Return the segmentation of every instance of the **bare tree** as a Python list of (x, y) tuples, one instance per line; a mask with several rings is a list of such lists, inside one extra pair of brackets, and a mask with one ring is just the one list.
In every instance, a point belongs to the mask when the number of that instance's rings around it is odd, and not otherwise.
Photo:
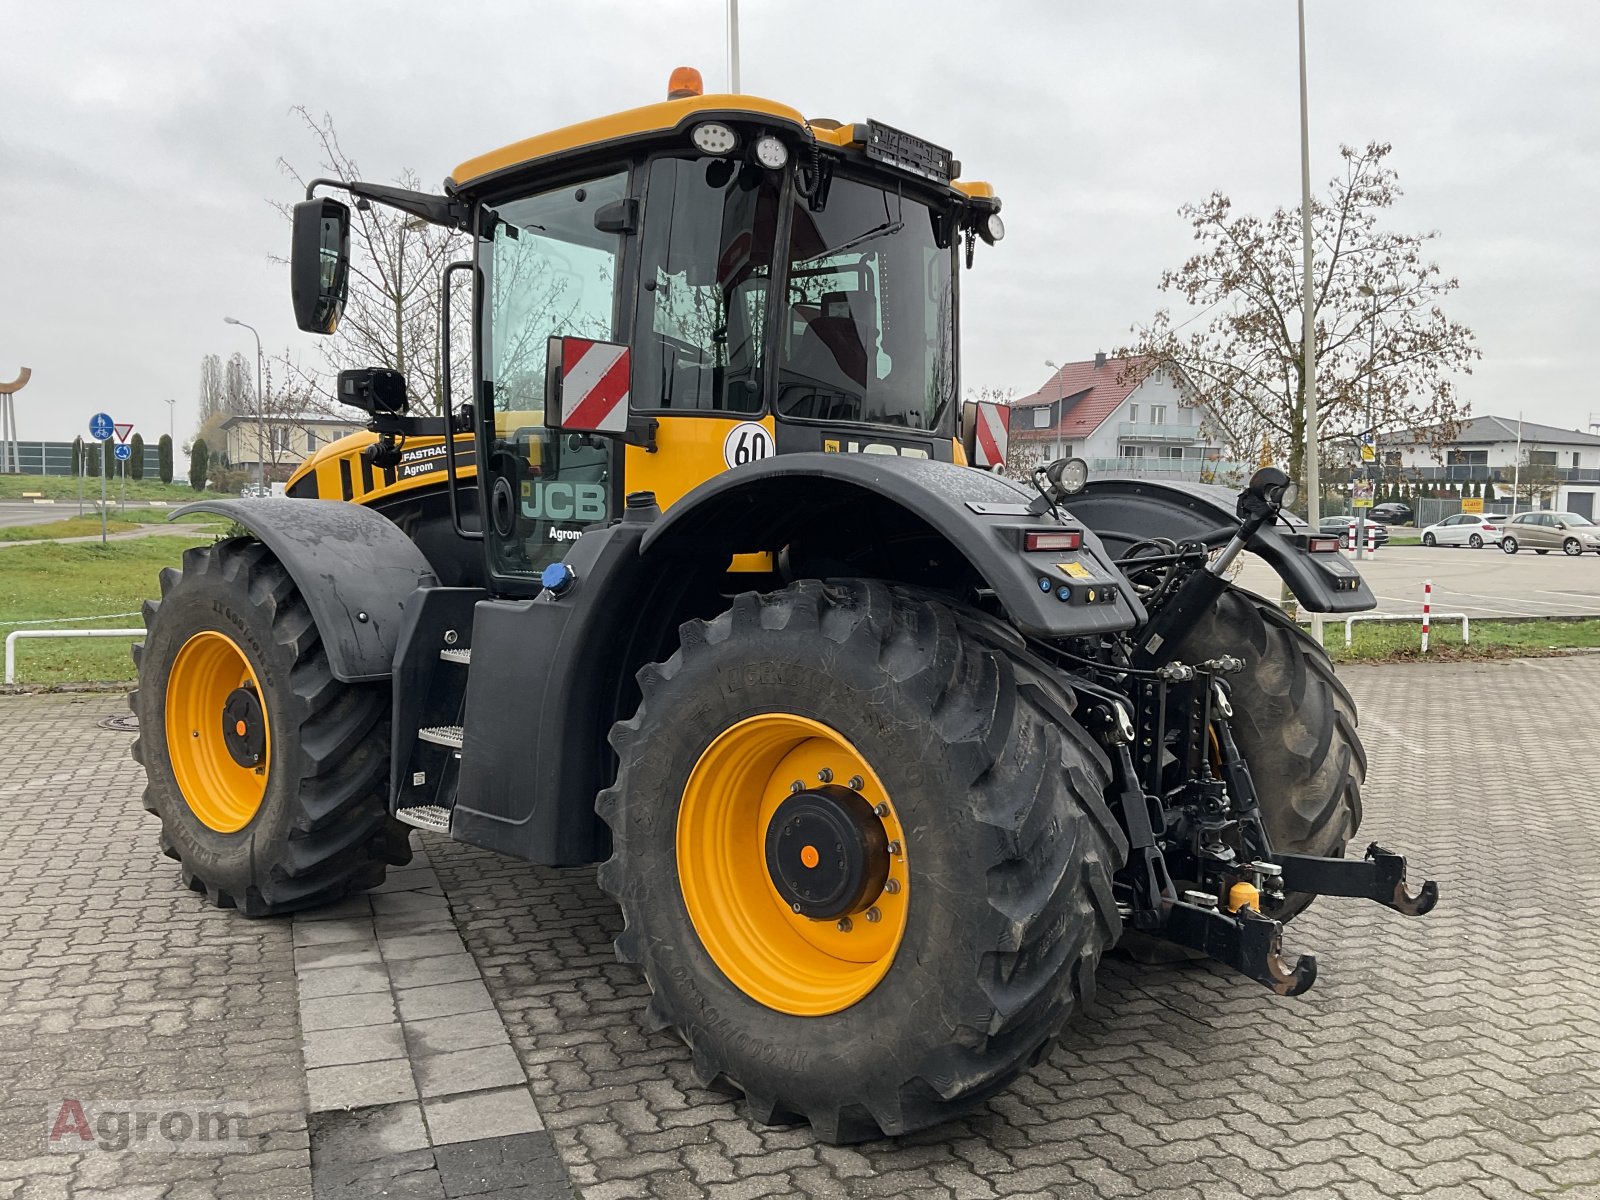
[(198, 410), (199, 420), (202, 424), (223, 411), (223, 394), (224, 390), (222, 362), (217, 354), (208, 354), (202, 358)]
[[(1460, 284), (1423, 255), (1436, 233), (1398, 233), (1382, 227), (1382, 218), (1401, 193), (1395, 172), (1384, 164), (1391, 146), (1375, 142), (1360, 150), (1342, 146), (1343, 173), (1332, 180), (1326, 198), (1314, 202), (1316, 369), (1321, 443), (1338, 443), (1363, 430), (1416, 430), (1445, 443), (1467, 411), (1451, 378), (1481, 356), (1470, 329), (1447, 318), (1440, 304)], [(1179, 295), (1195, 312), (1179, 320), (1164, 308), (1146, 325), (1134, 326), (1134, 345), (1117, 352), (1134, 360), (1126, 371), (1138, 378), (1167, 366), (1180, 369), (1236, 459), (1255, 460), (1265, 444), (1275, 458), (1288, 459), (1290, 474), (1303, 479), (1305, 390), (1302, 329), (1301, 220), (1299, 208), (1279, 208), (1267, 219), (1236, 213), (1228, 196), (1216, 191), (1205, 201), (1180, 208), (1202, 248), (1180, 267), (1162, 274), (1161, 289)]]
[[(439, 341), (443, 267), (470, 251), (465, 235), (435, 226), (383, 205), (357, 206), (352, 214), (352, 267), (349, 297), (336, 335), (322, 340), (324, 371), (309, 370), (285, 354), (276, 361), (315, 395), (332, 403), (332, 378), (339, 370), (360, 366), (382, 366), (403, 373), (415, 412), (437, 414), (442, 397), (442, 367)], [(319, 150), (318, 174), (348, 181), (360, 178), (357, 162), (342, 149), (332, 118), (325, 113), (319, 121), (302, 105), (294, 108)], [(463, 331), (460, 345), (452, 347), (455, 361), (464, 361), (468, 315), (466, 288), (460, 288), (461, 304), (454, 327)], [(303, 188), (307, 177), (286, 159), (279, 158), (280, 168)], [(420, 179), (408, 168), (394, 180), (401, 186), (421, 191)], [(274, 206), (287, 216), (293, 204), (274, 201)]]

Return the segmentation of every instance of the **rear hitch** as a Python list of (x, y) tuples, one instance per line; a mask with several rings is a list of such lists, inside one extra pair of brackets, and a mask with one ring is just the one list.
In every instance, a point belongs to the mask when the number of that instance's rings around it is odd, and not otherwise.
[(1402, 855), (1391, 853), (1374, 842), (1368, 846), (1364, 860), (1321, 857), (1289, 853), (1276, 853), (1271, 860), (1282, 868), (1282, 884), (1288, 890), (1323, 895), (1371, 899), (1404, 915), (1419, 916), (1430, 911), (1438, 901), (1438, 886), (1434, 880), (1425, 880), (1416, 894), (1410, 893), (1406, 885), (1406, 858)]
[(1157, 936), (1183, 947), (1199, 951), (1284, 996), (1299, 996), (1312, 986), (1318, 973), (1315, 955), (1301, 954), (1291, 965), (1282, 956), (1282, 923), (1244, 907), (1232, 914), (1180, 901), (1169, 906), (1167, 923)]

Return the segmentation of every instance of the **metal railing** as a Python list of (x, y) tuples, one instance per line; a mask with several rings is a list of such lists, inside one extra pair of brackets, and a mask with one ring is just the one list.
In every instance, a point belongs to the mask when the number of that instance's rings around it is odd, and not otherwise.
[(15, 683), (16, 641), (25, 638), (34, 639), (76, 637), (142, 637), (148, 631), (142, 627), (129, 629), (47, 630), (16, 630), (6, 635), (4, 653), (4, 683), (8, 685)]
[(1193, 443), (1200, 440), (1202, 436), (1202, 428), (1196, 425), (1122, 421), (1117, 424), (1118, 437), (1160, 440)]

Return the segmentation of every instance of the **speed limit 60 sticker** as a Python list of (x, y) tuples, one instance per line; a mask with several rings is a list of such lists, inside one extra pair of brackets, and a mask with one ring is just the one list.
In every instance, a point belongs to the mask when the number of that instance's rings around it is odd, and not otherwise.
[(755, 422), (741, 422), (733, 427), (726, 436), (724, 444), (724, 456), (726, 465), (730, 468), (765, 459), (776, 453), (772, 435), (765, 426)]

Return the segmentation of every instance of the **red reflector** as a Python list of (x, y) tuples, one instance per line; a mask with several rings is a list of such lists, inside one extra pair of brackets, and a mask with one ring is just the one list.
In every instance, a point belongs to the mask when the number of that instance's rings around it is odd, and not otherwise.
[(1042, 551), (1077, 550), (1082, 546), (1082, 535), (1080, 531), (1068, 531), (1030, 532), (1025, 533), (1025, 550), (1029, 552)]
[(1336, 552), (1340, 547), (1341, 541), (1337, 538), (1311, 538), (1308, 542), (1308, 548), (1310, 552)]

